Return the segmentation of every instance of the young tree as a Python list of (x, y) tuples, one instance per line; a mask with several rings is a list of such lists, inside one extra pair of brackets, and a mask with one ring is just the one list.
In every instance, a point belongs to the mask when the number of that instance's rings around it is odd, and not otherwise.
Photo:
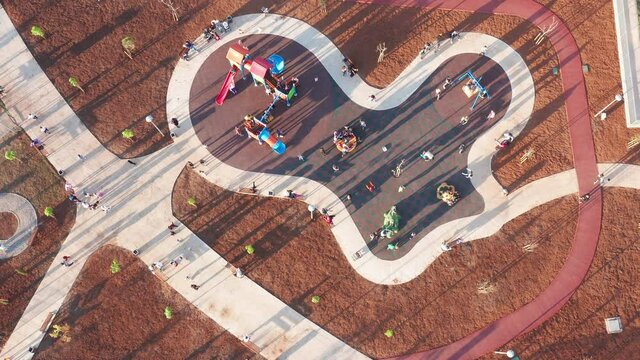
[(111, 264), (110, 269), (112, 274), (116, 274), (120, 272), (121, 271), (121, 267), (118, 261), (114, 259)]
[(173, 311), (171, 307), (167, 306), (164, 310), (164, 314), (167, 319), (172, 319), (173, 313)]
[(188, 205), (196, 207), (197, 206), (197, 202), (195, 197), (190, 197), (187, 201), (187, 203)]
[(246, 252), (250, 255), (254, 254), (255, 253), (255, 249), (253, 245), (247, 245), (244, 247)]
[(15, 270), (17, 274), (21, 275), (22, 276), (27, 276), (28, 274), (29, 273), (19, 268), (16, 268)]
[(178, 8), (177, 9), (173, 3), (173, 0), (158, 0), (167, 7), (171, 13), (173, 18), (176, 22), (180, 20), (179, 19), (177, 12)]
[(121, 43), (124, 49), (125, 54), (131, 59), (132, 59), (133, 53), (136, 47), (135, 48), (135, 43), (133, 38), (129, 36), (127, 36), (121, 40)]
[(122, 131), (122, 134), (123, 138), (134, 141), (135, 135), (134, 131), (131, 129), (126, 129)]
[(68, 80), (71, 85), (72, 86), (76, 88), (77, 88), (84, 93), (85, 92), (83, 89), (80, 85), (78, 79), (74, 77), (70, 77), (69, 80)]
[(17, 152), (13, 150), (9, 150), (5, 152), (5, 159), (12, 161), (16, 159), (17, 157)]
[(45, 32), (41, 27), (37, 26), (32, 26), (31, 30), (31, 34), (34, 36), (42, 37), (44, 40), (45, 36)]
[(0, 305), (7, 305), (9, 304), (9, 300), (8, 299), (4, 299), (0, 298)]
[(384, 334), (385, 336), (389, 338), (393, 337), (395, 333), (394, 334), (394, 330), (390, 329), (387, 329)]
[(316, 295), (313, 295), (311, 299), (312, 303), (316, 304), (320, 302), (320, 296)]
[(48, 217), (55, 218), (54, 213), (54, 211), (52, 207), (46, 207), (44, 210), (44, 215)]

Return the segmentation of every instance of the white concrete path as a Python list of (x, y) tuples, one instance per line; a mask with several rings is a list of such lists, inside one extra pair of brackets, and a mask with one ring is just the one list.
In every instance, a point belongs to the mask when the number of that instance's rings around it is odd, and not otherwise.
[(0, 240), (0, 260), (6, 259), (17, 255), (26, 249), (35, 235), (38, 223), (36, 211), (30, 201), (20, 195), (12, 193), (0, 193), (0, 213), (5, 212), (12, 213), (16, 218), (18, 223), (15, 234), (5, 240)]
[[(452, 45), (446, 42), (437, 54), (430, 53), (422, 61), (418, 56), (386, 89), (380, 90), (371, 87), (359, 78), (343, 77), (340, 71), (343, 56), (328, 38), (302, 21), (277, 15), (251, 15), (234, 18), (235, 29), (220, 41), (201, 47), (201, 52), (188, 62), (180, 62), (176, 67), (169, 86), (167, 97), (168, 118), (188, 119), (179, 129), (181, 136), (176, 139), (177, 145), (193, 148), (197, 140), (189, 118), (189, 100), (191, 85), (199, 69), (210, 54), (220, 48), (225, 52), (230, 42), (251, 33), (274, 34), (294, 40), (308, 49), (322, 62), (340, 88), (358, 105), (377, 110), (384, 110), (401, 105), (443, 62), (456, 55), (466, 53), (477, 53), (483, 45), (489, 46), (487, 54), (503, 68), (510, 81), (513, 95), (512, 100), (503, 118), (474, 142), (468, 153), (469, 168), (474, 172), (472, 183), (485, 201), (484, 213), (460, 219), (441, 225), (425, 236), (402, 258), (392, 261), (380, 259), (369, 252), (356, 260), (351, 256), (360, 250), (369, 251), (366, 243), (339, 197), (322, 184), (305, 178), (250, 172), (232, 167), (209, 155), (203, 156), (207, 161), (206, 177), (215, 184), (235, 191), (254, 182), (266, 197), (268, 189), (284, 193), (288, 188), (304, 194), (308, 203), (331, 209), (335, 215), (333, 233), (348, 261), (360, 275), (373, 282), (383, 284), (397, 284), (410, 281), (423, 272), (442, 252), (440, 246), (442, 242), (460, 237), (468, 241), (491, 235), (506, 222), (536, 206), (562, 195), (576, 191), (573, 184), (540, 192), (538, 196), (519, 197), (520, 191), (505, 197), (500, 186), (491, 173), (491, 159), (495, 151), (495, 140), (508, 130), (516, 137), (525, 126), (534, 107), (535, 91), (533, 80), (527, 67), (520, 55), (499, 39), (484, 34), (462, 33), (461, 40)], [(550, 178), (520, 190), (535, 193), (555, 180)], [(373, 103), (368, 100), (370, 94), (376, 94), (378, 101)], [(298, 156), (294, 149), (283, 156)], [(299, 77), (311, 76), (315, 74), (300, 74)], [(253, 54), (267, 56), (271, 54)]]
[[(65, 169), (65, 178), (81, 190), (106, 192), (104, 204), (114, 207), (108, 214), (79, 208), (75, 226), (62, 246), (59, 256), (70, 255), (77, 262), (68, 269), (54, 261), (0, 355), (0, 358), (11, 357), (29, 358), (26, 347), (38, 344), (44, 334), (38, 330), (48, 313), (59, 308), (88, 256), (106, 242), (112, 242), (130, 249), (139, 248), (146, 264), (158, 260), (168, 261), (180, 255), (186, 256), (182, 264), (163, 273), (169, 284), (219, 324), (238, 337), (249, 333), (266, 358), (315, 359), (356, 359), (365, 357), (309, 321), (248, 279), (237, 279), (225, 268), (226, 262), (186, 228), (181, 227), (177, 237), (184, 240), (179, 243), (168, 235), (166, 227), (171, 219), (171, 193), (174, 182), (186, 162), (206, 159), (207, 177), (219, 185), (232, 189), (255, 179), (260, 188), (274, 188), (272, 182), (305, 190), (310, 200), (319, 205), (342, 206), (333, 194), (325, 192), (322, 185), (302, 179), (276, 177), (247, 173), (228, 167), (212, 158), (190, 128), (180, 129), (176, 143), (156, 153), (136, 160), (137, 167), (119, 159), (102, 147), (76, 116), (38, 66), (2, 10), (0, 14), (0, 31), (4, 51), (0, 53), (0, 82), (11, 90), (10, 105), (23, 120), (22, 125), (31, 137), (40, 137), (38, 126), (42, 123), (56, 132), (44, 139), (51, 163), (58, 169)], [(515, 93), (506, 117), (474, 144), (469, 153), (471, 167), (475, 173), (473, 182), (487, 202), (484, 215), (457, 220), (455, 227), (464, 230), (456, 233), (453, 226), (430, 239), (425, 239), (422, 251), (411, 253), (399, 262), (381, 262), (370, 255), (355, 265), (362, 275), (381, 284), (408, 281), (422, 272), (439, 252), (432, 248), (449, 235), (462, 235), (468, 240), (489, 235), (510, 219), (544, 202), (575, 191), (575, 174), (568, 172), (530, 184), (504, 199), (488, 165), (493, 147), (492, 140), (508, 129), (515, 135), (523, 128), (533, 106), (533, 82), (521, 58), (499, 40), (479, 34), (463, 34), (462, 43), (446, 48), (437, 56), (413, 62), (392, 87), (396, 92), (382, 92), (375, 106), (379, 109), (396, 106), (423, 82), (432, 70), (447, 57), (464, 52), (474, 52), (481, 42), (490, 46), (489, 55), (501, 64), (509, 75)], [(323, 35), (300, 21), (273, 15), (249, 15), (235, 19), (236, 26), (287, 36), (313, 49), (346, 93), (363, 106), (372, 105), (365, 100), (372, 91), (358, 78), (352, 79), (350, 86), (338, 74), (340, 53)], [(188, 118), (188, 93), (190, 79), (213, 46), (188, 63), (180, 62), (177, 66), (168, 91), (167, 118), (178, 115), (183, 119)], [(347, 257), (364, 244), (362, 239), (348, 240), (347, 235), (359, 234), (345, 212), (341, 210), (334, 233)], [(191, 275), (202, 287), (198, 292), (191, 290), (185, 275)], [(26, 121), (26, 114), (33, 111), (40, 114), (41, 122)], [(233, 32), (223, 39), (229, 41), (241, 34)], [(86, 161), (78, 161), (77, 154), (86, 155)], [(382, 266), (382, 271), (375, 270), (374, 266)], [(412, 72), (422, 76), (406, 76)]]

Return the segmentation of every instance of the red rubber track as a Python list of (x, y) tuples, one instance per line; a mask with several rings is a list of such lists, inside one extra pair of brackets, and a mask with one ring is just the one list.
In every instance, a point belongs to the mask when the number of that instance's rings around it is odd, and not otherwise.
[[(532, 0), (417, 0), (409, 1), (387, 0), (371, 0), (358, 2), (400, 6), (423, 7), (517, 16), (529, 21), (539, 28), (545, 25), (549, 25), (555, 16), (560, 24), (548, 37), (554, 47), (559, 59), (560, 72), (564, 91), (565, 103), (574, 161), (578, 179), (580, 194), (591, 193), (590, 201), (579, 207), (577, 226), (569, 255), (564, 265), (547, 289), (531, 302), (516, 311), (449, 345), (423, 352), (400, 357), (395, 359), (474, 359), (497, 349), (516, 337), (535, 328), (555, 314), (570, 298), (586, 276), (596, 251), (602, 221), (602, 196), (600, 188), (594, 188), (593, 182), (598, 175), (588, 102), (579, 49), (574, 38), (564, 22), (551, 11), (542, 5)], [(442, 326), (436, 319), (433, 326)], [(517, 99), (518, 94), (513, 94), (513, 100)]]

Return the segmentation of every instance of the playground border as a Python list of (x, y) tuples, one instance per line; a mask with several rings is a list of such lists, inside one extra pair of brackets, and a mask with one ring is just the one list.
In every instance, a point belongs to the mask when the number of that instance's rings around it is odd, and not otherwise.
[[(555, 49), (559, 59), (560, 73), (565, 94), (565, 108), (567, 112), (569, 132), (580, 194), (591, 193), (591, 200), (579, 207), (578, 222), (571, 249), (565, 264), (547, 289), (531, 302), (507, 316), (449, 345), (423, 352), (395, 358), (396, 359), (427, 359), (440, 358), (471, 359), (479, 357), (505, 344), (514, 338), (536, 327), (554, 315), (571, 297), (587, 274), (594, 256), (598, 241), (602, 218), (602, 192), (600, 188), (594, 188), (593, 181), (598, 175), (593, 137), (584, 77), (579, 49), (573, 36), (563, 21), (559, 19), (558, 26), (555, 31), (547, 35)], [(408, 7), (422, 7), (510, 15), (522, 18), (541, 28), (553, 18), (558, 18), (551, 10), (532, 0), (501, 2), (486, 0), (416, 0), (408, 1), (386, 0), (358, 0), (356, 2)]]

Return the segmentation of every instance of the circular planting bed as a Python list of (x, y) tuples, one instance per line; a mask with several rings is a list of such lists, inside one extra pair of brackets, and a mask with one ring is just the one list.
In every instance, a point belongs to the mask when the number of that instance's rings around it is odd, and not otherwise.
[(18, 219), (13, 213), (9, 212), (0, 212), (0, 240), (7, 240), (16, 233), (18, 225)]

